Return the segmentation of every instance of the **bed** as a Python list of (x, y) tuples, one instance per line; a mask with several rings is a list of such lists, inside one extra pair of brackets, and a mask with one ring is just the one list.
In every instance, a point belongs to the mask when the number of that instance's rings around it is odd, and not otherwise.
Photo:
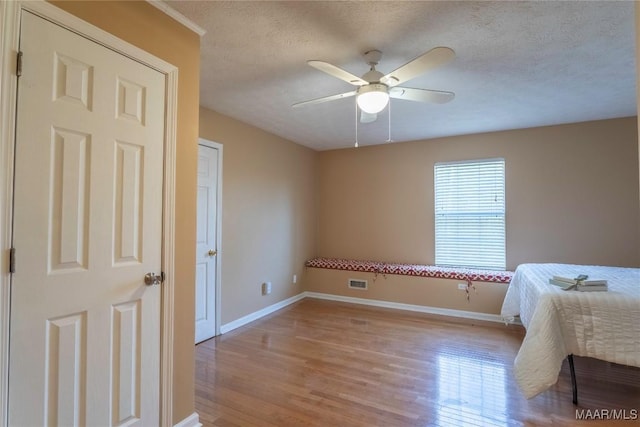
[[(572, 355), (589, 357), (625, 365), (640, 367), (640, 269), (612, 267), (559, 264), (523, 264), (518, 266), (508, 288), (500, 315), (507, 321), (513, 321), (518, 314), (527, 331), (514, 363), (514, 375), (525, 397), (531, 398), (543, 392), (556, 383), (563, 360)], [(602, 278), (608, 281), (609, 290), (605, 292), (590, 292), (564, 291), (559, 287), (549, 284), (549, 279), (555, 275), (575, 277), (583, 273), (592, 278)], [(571, 375), (574, 382), (574, 402), (576, 402), (575, 376)]]

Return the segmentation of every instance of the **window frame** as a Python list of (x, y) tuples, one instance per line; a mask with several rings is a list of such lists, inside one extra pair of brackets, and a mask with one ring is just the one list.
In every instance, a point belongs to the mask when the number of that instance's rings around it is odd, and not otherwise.
[[(506, 215), (507, 211), (506, 194), (506, 160), (502, 157), (440, 162), (434, 163), (434, 241), (435, 265), (445, 267), (473, 268), (491, 270), (506, 270)], [(463, 196), (458, 194), (446, 196), (442, 196), (441, 192), (450, 192), (453, 186), (445, 184), (443, 176), (438, 177), (439, 173), (452, 173), (444, 169), (461, 166), (457, 174), (464, 174), (464, 165), (468, 167), (476, 166), (479, 170), (474, 177), (469, 176), (467, 181), (455, 187), (460, 189), (462, 193), (472, 191), (473, 187), (485, 186), (484, 197), (492, 195), (486, 188), (490, 185), (494, 187), (494, 196), (499, 204), (494, 206), (498, 209), (488, 209), (491, 205), (480, 197), (472, 199), (471, 203), (475, 202), (477, 209), (457, 209), (443, 210), (443, 202), (460, 206)], [(478, 250), (484, 247), (492, 247), (492, 251), (485, 251), (490, 256), (474, 258), (466, 257), (460, 255), (443, 255), (443, 247), (449, 247), (450, 251), (455, 251), (455, 247), (462, 245), (463, 238)], [(443, 220), (449, 220), (449, 232), (456, 234), (466, 231), (471, 231), (477, 236), (458, 236), (445, 239), (441, 236), (445, 232)], [(497, 235), (492, 238), (482, 239), (482, 231), (490, 233), (492, 228), (497, 231)], [(483, 177), (481, 167), (487, 163), (492, 163), (494, 171), (486, 170)], [(489, 175), (497, 172), (498, 182), (488, 183)], [(472, 229), (469, 225), (474, 220), (478, 222), (478, 226)], [(459, 218), (456, 223), (454, 216)]]

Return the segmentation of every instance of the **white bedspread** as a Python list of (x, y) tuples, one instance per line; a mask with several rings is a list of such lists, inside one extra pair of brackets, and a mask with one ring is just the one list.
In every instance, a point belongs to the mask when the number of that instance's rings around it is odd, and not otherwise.
[[(527, 332), (514, 363), (514, 372), (517, 381), (526, 398), (532, 398), (555, 384), (563, 361), (570, 354), (590, 357), (626, 365), (640, 367), (640, 269), (559, 264), (523, 264), (517, 267), (504, 300), (501, 313), (506, 320), (511, 320), (518, 314)], [(608, 279), (609, 290), (605, 292), (589, 292), (565, 291), (556, 286), (548, 284), (548, 279), (555, 275), (574, 277), (585, 273), (591, 278)]]

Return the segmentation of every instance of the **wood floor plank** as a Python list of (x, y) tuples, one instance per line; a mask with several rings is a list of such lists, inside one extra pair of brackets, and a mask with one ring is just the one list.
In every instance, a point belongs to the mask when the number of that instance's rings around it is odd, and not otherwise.
[[(270, 427), (309, 426), (330, 427), (399, 426), (478, 426), (625, 426), (640, 425), (640, 369), (584, 358), (575, 357), (580, 403), (576, 408), (571, 402), (571, 389), (568, 364), (564, 363), (558, 382), (550, 390), (530, 400), (523, 399), (514, 378), (512, 364), (524, 336), (523, 328), (438, 317), (425, 314), (312, 299), (304, 300), (239, 329), (196, 346), (196, 409), (204, 427)], [(616, 410), (632, 420), (576, 420), (576, 410)]]

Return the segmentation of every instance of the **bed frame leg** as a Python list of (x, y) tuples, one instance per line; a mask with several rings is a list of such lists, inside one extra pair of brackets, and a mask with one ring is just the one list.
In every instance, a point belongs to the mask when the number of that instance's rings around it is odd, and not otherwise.
[(575, 372), (573, 354), (569, 354), (568, 357), (569, 364), (571, 377), (573, 400), (572, 400), (574, 405), (577, 405), (578, 401), (577, 396), (577, 386)]

